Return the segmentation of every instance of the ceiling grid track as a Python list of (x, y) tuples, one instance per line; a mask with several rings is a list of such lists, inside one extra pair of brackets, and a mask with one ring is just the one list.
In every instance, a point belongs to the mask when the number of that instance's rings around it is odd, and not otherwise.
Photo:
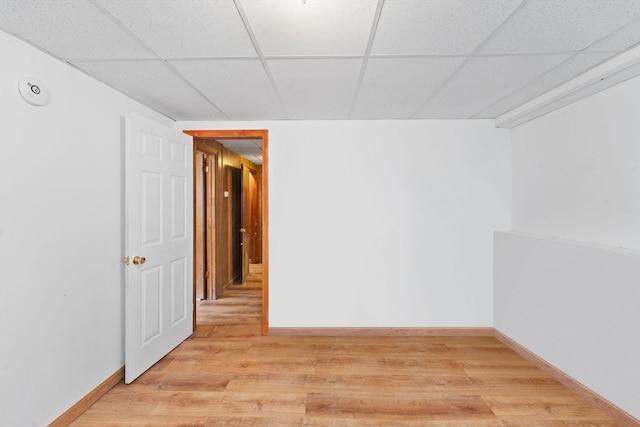
[(245, 12), (239, 0), (233, 0), (234, 3), (253, 46), (265, 72), (271, 84), (277, 99), (286, 117), (289, 119), (290, 117), (277, 86), (274, 78), (269, 68), (264, 55), (263, 54), (256, 37), (249, 22)]
[[(91, 0), (91, 3), (102, 13), (115, 23), (120, 28), (124, 31), (134, 40), (147, 51), (155, 57), (155, 59), (161, 61), (165, 67), (169, 69), (176, 76), (197, 93), (208, 103), (224, 116), (226, 120), (231, 120), (226, 113), (204, 94), (192, 83), (181, 74), (175, 67), (168, 63), (167, 59), (163, 58), (159, 55), (145, 43), (134, 33), (127, 27), (121, 23), (119, 19), (103, 6), (95, 0)], [(80, 70), (82, 70), (76, 66)]]
[(606, 63), (619, 64), (621, 58), (640, 44), (640, 0), (431, 0), (427, 1), (341, 0), (161, 0), (94, 0), (54, 1), (0, 0), (0, 30), (29, 44), (175, 121), (343, 120), (497, 119), (584, 75)]
[(357, 103), (369, 58), (382, 12), (385, 0), (378, 0), (378, 1), (367, 44), (361, 67), (353, 97), (352, 103), (348, 115), (348, 119), (352, 119), (353, 114)]
[(523, 0), (489, 35), (479, 44), (476, 47), (471, 53), (467, 55), (463, 61), (433, 93), (408, 117), (413, 118), (418, 118), (416, 116), (420, 110), (430, 102), (446, 85), (450, 83), (453, 79), (476, 55), (499, 31), (513, 17), (522, 9), (528, 0)]
[[(564, 65), (592, 47), (604, 40), (617, 34), (636, 23), (640, 20), (640, 18), (635, 18), (622, 27), (615, 30), (600, 39), (594, 41), (588, 46), (577, 52), (566, 52), (572, 54), (572, 56), (561, 62), (537, 77), (533, 80), (524, 85), (519, 87), (510, 93), (506, 95), (489, 106), (486, 107), (471, 117), (473, 119), (480, 118), (487, 113), (485, 112), (495, 107), (501, 103), (517, 94), (521, 91), (526, 88), (534, 82), (542, 79), (560, 68)], [(556, 87), (566, 82), (566, 80), (555, 86)], [(597, 54), (597, 51), (592, 52)]]

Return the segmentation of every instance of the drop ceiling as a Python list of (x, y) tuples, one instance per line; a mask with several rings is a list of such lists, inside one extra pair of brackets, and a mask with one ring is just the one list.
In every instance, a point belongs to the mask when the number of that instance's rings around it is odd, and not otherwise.
[(494, 118), (560, 85), (579, 74), (640, 43), (640, 0), (148, 0), (0, 0), (0, 29), (17, 36), (174, 120), (416, 119), (449, 119)]

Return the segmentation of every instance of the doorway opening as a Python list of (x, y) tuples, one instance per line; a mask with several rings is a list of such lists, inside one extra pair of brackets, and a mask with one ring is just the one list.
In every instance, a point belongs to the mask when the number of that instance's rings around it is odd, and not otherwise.
[(242, 170), (238, 168), (227, 166), (226, 169), (228, 188), (226, 197), (229, 199), (231, 222), (231, 226), (229, 230), (229, 242), (232, 248), (231, 253), (231, 265), (232, 279), (234, 284), (241, 284), (244, 282), (243, 271), (245, 262), (248, 269), (248, 260), (243, 258), (243, 232), (245, 224), (243, 222), (243, 206)]
[[(250, 273), (249, 264), (261, 264), (262, 310), (261, 323), (262, 335), (268, 334), (268, 193), (268, 130), (186, 130), (183, 132), (193, 137), (195, 158), (194, 165), (194, 177), (196, 220), (194, 224), (195, 240), (195, 251), (201, 250), (204, 266), (199, 266), (196, 261), (194, 272), (202, 271), (204, 275), (200, 281), (194, 276), (194, 327), (196, 295), (199, 294), (199, 286), (203, 287), (202, 295), (210, 299), (215, 299), (221, 296), (226, 286), (243, 283)], [(228, 160), (233, 156), (223, 147), (224, 140), (256, 140), (261, 142), (262, 165), (257, 166), (250, 161)], [(211, 208), (198, 207), (198, 152), (204, 153), (209, 164), (209, 172), (202, 173), (204, 183), (201, 187), (203, 203)], [(198, 228), (197, 216), (199, 211), (203, 217)], [(205, 235), (204, 242), (198, 240), (198, 233)], [(207, 281), (206, 272), (210, 275)], [(207, 194), (211, 200), (206, 200)], [(212, 264), (207, 267), (207, 261)]]

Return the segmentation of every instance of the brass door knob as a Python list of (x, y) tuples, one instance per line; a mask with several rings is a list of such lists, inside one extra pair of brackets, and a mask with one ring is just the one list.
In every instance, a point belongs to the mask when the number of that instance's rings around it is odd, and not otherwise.
[(134, 256), (133, 260), (133, 264), (136, 265), (144, 264), (146, 262), (146, 258), (138, 256)]

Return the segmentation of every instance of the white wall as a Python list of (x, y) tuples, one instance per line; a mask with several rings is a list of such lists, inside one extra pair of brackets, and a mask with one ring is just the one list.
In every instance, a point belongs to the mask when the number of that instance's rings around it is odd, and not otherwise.
[(495, 256), (496, 260), (495, 279), (495, 328), (635, 417), (640, 418), (640, 257), (639, 251), (619, 250), (523, 234), (497, 232), (495, 238)]
[(299, 122), (176, 122), (180, 129), (269, 128), (270, 278), (270, 327), (368, 327), (493, 326), (492, 230), (510, 228), (510, 161), (509, 132), (494, 128), (493, 121), (303, 121)]
[(640, 417), (640, 280), (640, 133), (640, 77), (620, 84), (513, 129), (513, 229), (518, 233), (497, 238), (495, 249), (495, 327), (504, 333), (634, 416)]
[[(266, 128), (270, 129), (271, 326), (490, 326), (492, 322), (492, 230), (509, 227), (510, 181), (508, 131), (494, 129), (491, 121), (198, 123), (201, 128)], [(0, 425), (41, 426), (53, 420), (123, 365), (122, 213), (122, 116), (131, 110), (169, 125), (171, 121), (0, 31), (0, 376)], [(16, 82), (26, 74), (46, 82), (52, 93), (51, 105), (35, 108), (19, 99)]]
[[(43, 426), (52, 421), (123, 365), (123, 293), (121, 275), (122, 181), (121, 116), (132, 110), (170, 125), (168, 120), (56, 60), (0, 31), (0, 412), (0, 426)], [(16, 84), (22, 76), (36, 77), (46, 83), (52, 92), (51, 105), (35, 108), (20, 99)]]
[(620, 84), (513, 129), (513, 229), (532, 233), (611, 246), (640, 249), (640, 76)]

